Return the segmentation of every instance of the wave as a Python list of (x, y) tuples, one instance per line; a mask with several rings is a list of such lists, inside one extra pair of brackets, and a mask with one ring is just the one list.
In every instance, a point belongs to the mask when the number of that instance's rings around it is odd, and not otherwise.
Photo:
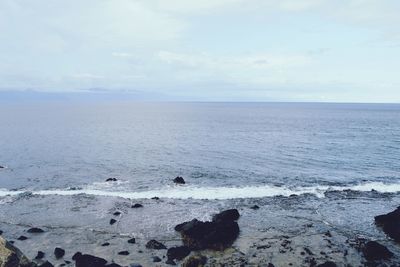
[(268, 185), (260, 186), (232, 187), (205, 187), (183, 186), (175, 186), (154, 190), (133, 192), (125, 191), (113, 191), (100, 189), (96, 189), (93, 185), (85, 189), (69, 190), (64, 189), (56, 190), (20, 191), (13, 191), (0, 189), (0, 197), (18, 195), (24, 193), (30, 193), (34, 195), (54, 195), (69, 196), (81, 194), (111, 197), (119, 197), (129, 199), (148, 199), (155, 197), (175, 199), (213, 199), (218, 200), (244, 198), (254, 198), (297, 195), (308, 194), (313, 194), (319, 197), (324, 197), (326, 192), (333, 191), (339, 191), (350, 190), (364, 192), (374, 190), (381, 193), (395, 193), (400, 192), (400, 183), (393, 184), (389, 184), (378, 182), (371, 182), (349, 186), (325, 186), (297, 187), (293, 188), (273, 186)]

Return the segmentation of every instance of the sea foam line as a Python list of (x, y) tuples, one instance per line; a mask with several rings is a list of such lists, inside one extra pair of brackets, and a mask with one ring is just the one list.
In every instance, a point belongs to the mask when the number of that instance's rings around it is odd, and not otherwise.
[(69, 196), (82, 194), (111, 197), (119, 197), (129, 199), (148, 199), (154, 197), (177, 199), (216, 199), (221, 200), (225, 199), (248, 198), (255, 198), (279, 196), (284, 196), (308, 194), (313, 194), (319, 197), (324, 197), (324, 193), (330, 191), (336, 191), (351, 190), (364, 192), (374, 190), (383, 193), (393, 193), (400, 192), (400, 183), (394, 184), (387, 184), (379, 182), (371, 182), (362, 184), (350, 186), (323, 186), (303, 187), (291, 188), (266, 185), (260, 186), (232, 187), (205, 187), (183, 186), (166, 187), (162, 189), (137, 192), (102, 190), (91, 187), (87, 189), (71, 190), (50, 190), (28, 191), (18, 191), (0, 190), (0, 196), (10, 196), (19, 194), (29, 192), (35, 195), (54, 195)]

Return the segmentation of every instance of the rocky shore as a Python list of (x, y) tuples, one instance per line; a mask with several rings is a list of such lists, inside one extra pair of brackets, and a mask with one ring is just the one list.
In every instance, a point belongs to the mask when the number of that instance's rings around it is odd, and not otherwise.
[(400, 247), (399, 243), (400, 209), (396, 207), (400, 201), (400, 196), (396, 194), (383, 194), (376, 192), (337, 191), (326, 193), (323, 198), (305, 194), (300, 196), (222, 200), (164, 199), (155, 196), (150, 199), (138, 199), (132, 200), (114, 197), (89, 196), (84, 194), (67, 196), (48, 195), (43, 196), (27, 193), (0, 198), (0, 267), (35, 266), (49, 267), (54, 266), (118, 267), (161, 266), (179, 265), (184, 266), (321, 266), (400, 266)]

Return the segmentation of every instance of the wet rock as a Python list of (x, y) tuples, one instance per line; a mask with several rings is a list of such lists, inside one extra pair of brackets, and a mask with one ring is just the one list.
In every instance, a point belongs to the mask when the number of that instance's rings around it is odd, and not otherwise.
[(1, 237), (0, 238), (0, 266), (9, 267), (19, 266), (17, 267), (27, 266), (25, 267), (31, 266), (31, 262), (26, 258), (20, 250), (12, 245), (12, 244)]
[(22, 235), (18, 237), (17, 240), (23, 241), (29, 239), (25, 236)]
[(122, 213), (119, 211), (117, 211), (113, 213), (114, 216), (118, 216)]
[(3, 233), (2, 229), (1, 231), (0, 229), (0, 235), (4, 234)]
[(161, 262), (162, 261), (161, 258), (160, 258), (157, 256), (153, 256), (152, 259), (153, 262)]
[(102, 244), (101, 246), (105, 247), (103, 246), (109, 246), (111, 244), (108, 242), (106, 242)]
[(267, 267), (275, 267), (274, 264), (270, 263), (269, 263)]
[(58, 259), (62, 258), (65, 254), (65, 250), (61, 248), (57, 247), (54, 249), (54, 254), (56, 258), (57, 259)]
[(87, 254), (83, 254), (79, 252), (76, 252), (72, 258), (75, 262), (75, 266), (78, 267), (101, 267), (105, 266), (107, 262), (105, 259), (101, 258), (91, 255)]
[(105, 265), (105, 267), (122, 267), (122, 266), (115, 263), (113, 263)]
[(117, 178), (108, 178), (107, 177), (106, 182), (113, 182), (118, 181)]
[(5, 167), (1, 165), (0, 164), (0, 169), (4, 169)]
[(173, 182), (177, 184), (185, 184), (185, 179), (184, 181), (183, 177), (177, 176), (177, 177), (173, 179)]
[(41, 251), (38, 251), (36, 256), (35, 259), (40, 259), (44, 258), (45, 253)]
[(150, 199), (155, 200), (159, 200), (161, 198), (157, 197), (153, 197)]
[(136, 242), (135, 238), (132, 238), (127, 241), (127, 242), (131, 244), (135, 244)]
[(185, 246), (192, 250), (210, 249), (219, 250), (223, 250), (233, 244), (239, 234), (239, 227), (236, 221), (240, 216), (237, 210), (227, 210), (215, 215), (212, 222), (204, 222), (194, 219), (191, 221), (180, 224), (175, 227), (176, 231), (180, 232)]
[(155, 240), (151, 240), (147, 242), (146, 247), (146, 248), (151, 249), (161, 250), (162, 249), (167, 249), (165, 245)]
[(176, 265), (176, 263), (172, 260), (168, 259), (165, 263), (168, 265)]
[(117, 253), (119, 254), (117, 255), (124, 255), (125, 256), (131, 254), (127, 251), (121, 251)]
[(258, 205), (254, 205), (250, 207), (250, 209), (257, 210), (260, 208)]
[(28, 233), (42, 233), (45, 231), (40, 228), (34, 227), (27, 230)]
[(134, 264), (130, 264), (130, 267), (142, 267), (142, 265), (133, 263)]
[(54, 265), (47, 261), (42, 264), (37, 267), (54, 267)]
[(317, 267), (337, 267), (336, 263), (335, 263), (331, 261), (325, 261), (327, 262), (317, 265)]
[(182, 264), (182, 267), (202, 267), (206, 264), (207, 260), (207, 258), (203, 256), (199, 256), (195, 255), (197, 256), (191, 256), (186, 259)]
[(365, 245), (362, 251), (363, 251), (364, 257), (368, 260), (374, 261), (375, 260), (382, 260), (391, 258), (394, 254), (390, 251), (384, 246), (375, 241), (370, 241), (365, 244)]
[(131, 208), (141, 208), (144, 206), (141, 204), (137, 203), (133, 205), (132, 204)]
[(213, 221), (235, 221), (239, 219), (240, 215), (237, 209), (228, 209), (230, 210), (226, 210), (214, 215), (213, 217)]
[(110, 223), (109, 221), (110, 225), (116, 224), (114, 223), (118, 222), (114, 219), (110, 219)]
[(400, 242), (400, 207), (397, 208), (397, 209), (389, 213), (382, 215), (376, 216), (375, 219), (375, 223), (383, 228), (383, 230), (389, 237), (393, 238), (396, 242)]
[(191, 250), (188, 247), (184, 246), (181, 246), (177, 247), (173, 247), (168, 249), (167, 254), (167, 258), (171, 260), (181, 260), (183, 259), (190, 254)]

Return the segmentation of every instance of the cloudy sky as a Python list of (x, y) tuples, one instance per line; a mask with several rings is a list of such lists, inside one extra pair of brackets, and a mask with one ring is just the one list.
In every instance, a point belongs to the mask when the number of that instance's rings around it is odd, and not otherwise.
[(85, 0), (0, 0), (0, 91), (33, 90), (51, 92), (80, 91), (131, 91), (167, 95), (172, 97), (198, 100), (313, 101), (379, 102), (400, 102), (400, 1), (395, 0)]

